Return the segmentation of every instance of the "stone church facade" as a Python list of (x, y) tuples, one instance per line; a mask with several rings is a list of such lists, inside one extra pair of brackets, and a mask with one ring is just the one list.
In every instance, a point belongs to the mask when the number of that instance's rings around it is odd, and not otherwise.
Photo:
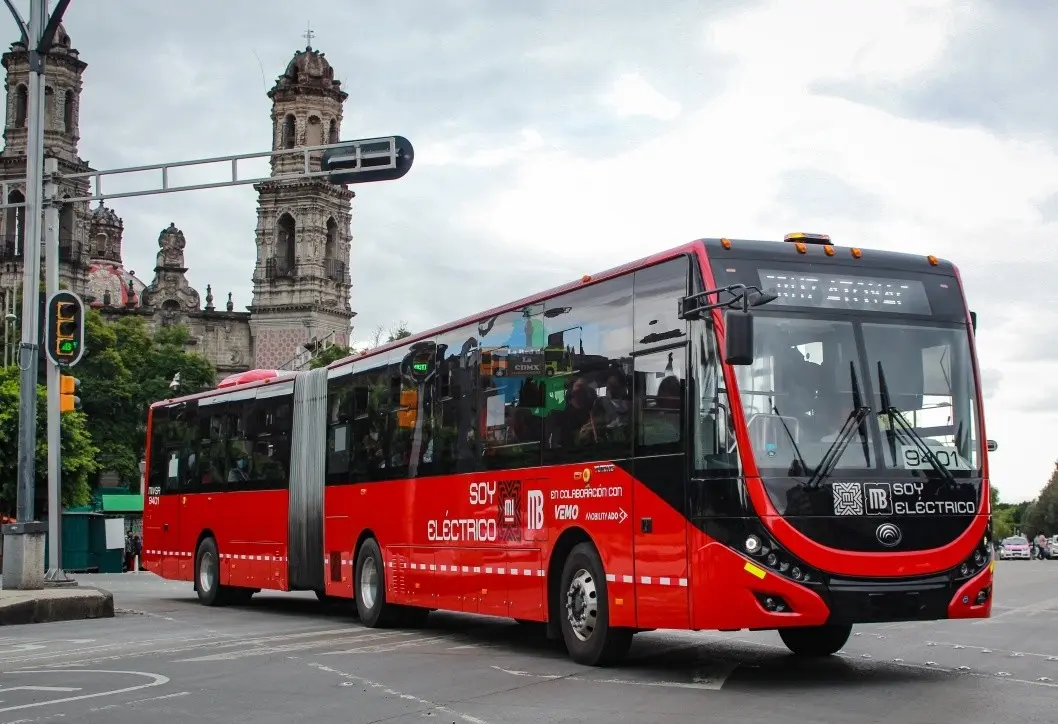
[[(153, 277), (147, 284), (122, 262), (123, 222), (114, 209), (100, 202), (94, 208), (87, 202), (63, 205), (59, 223), (60, 285), (74, 291), (110, 320), (131, 315), (143, 318), (151, 328), (181, 324), (190, 330), (189, 349), (205, 356), (217, 369), (219, 378), (252, 368), (297, 369), (306, 365), (316, 347), (349, 344), (353, 314), (350, 305), (351, 190), (319, 179), (293, 179), (257, 183), (258, 214), (252, 302), (244, 311), (237, 311), (230, 291), (219, 307), (209, 284), (204, 297), (187, 282), (184, 233), (173, 223), (160, 231)], [(272, 150), (338, 141), (346, 95), (324, 55), (309, 46), (296, 52), (268, 94), (272, 104)], [(80, 102), (86, 65), (61, 27), (46, 67), (45, 154), (58, 159), (61, 173), (70, 174), (94, 170), (78, 156)], [(25, 179), (27, 129), (26, 112), (29, 66), (25, 45), (15, 41), (0, 60), (7, 73), (4, 148), (0, 155), (0, 181)], [(25, 208), (9, 208), (0, 213), (0, 314), (19, 314), (23, 267)], [(303, 164), (301, 155), (272, 159), (272, 176), (299, 171)], [(64, 182), (59, 193), (67, 197), (90, 195), (88, 181)], [(24, 201), (24, 187), (16, 183), (7, 186), (10, 201)], [(310, 159), (318, 170), (320, 153)]]

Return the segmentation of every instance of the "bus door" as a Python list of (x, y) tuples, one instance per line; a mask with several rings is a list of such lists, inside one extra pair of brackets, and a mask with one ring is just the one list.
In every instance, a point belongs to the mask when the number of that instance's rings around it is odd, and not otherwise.
[(194, 411), (187, 405), (155, 408), (152, 414), (147, 510), (144, 534), (145, 548), (154, 551), (153, 558), (160, 562), (159, 576), (175, 579), (181, 578), (181, 562), (187, 568), (186, 558), (192, 553), (181, 548), (179, 520), (182, 494), (191, 473), (189, 456), (191, 440), (194, 434)]
[(686, 256), (635, 272), (634, 340), (632, 393), (635, 422), (633, 473), (635, 480), (632, 514), (637, 623), (642, 628), (684, 628), (689, 626), (689, 572), (686, 517), (686, 467), (688, 443), (685, 406), (688, 388), (687, 323), (678, 317), (676, 300), (686, 295), (689, 265)]

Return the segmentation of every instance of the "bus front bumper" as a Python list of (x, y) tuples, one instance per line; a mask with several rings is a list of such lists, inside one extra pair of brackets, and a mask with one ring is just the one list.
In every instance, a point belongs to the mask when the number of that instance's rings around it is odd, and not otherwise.
[(908, 578), (846, 578), (811, 572), (808, 582), (791, 578), (792, 567), (781, 574), (718, 543), (714, 542), (697, 551), (696, 571), (706, 573), (693, 583), (695, 590), (694, 628), (727, 630), (754, 629), (764, 630), (795, 626), (816, 626), (826, 624), (853, 624), (990, 617), (992, 606), (993, 562), (969, 578), (957, 579), (950, 570), (931, 576)]

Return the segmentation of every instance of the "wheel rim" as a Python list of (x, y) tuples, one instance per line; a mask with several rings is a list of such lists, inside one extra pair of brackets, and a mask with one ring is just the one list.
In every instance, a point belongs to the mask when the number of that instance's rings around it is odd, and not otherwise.
[(213, 590), (217, 579), (216, 560), (211, 551), (204, 551), (200, 557), (199, 572), (199, 589), (205, 593)]
[(592, 635), (597, 625), (598, 613), (598, 597), (594, 577), (590, 572), (580, 568), (572, 578), (568, 587), (566, 597), (566, 615), (573, 634), (581, 641), (587, 641)]
[(360, 583), (360, 589), (361, 599), (366, 609), (373, 609), (378, 596), (379, 584), (379, 576), (377, 567), (374, 558), (368, 557), (364, 562), (361, 570)]

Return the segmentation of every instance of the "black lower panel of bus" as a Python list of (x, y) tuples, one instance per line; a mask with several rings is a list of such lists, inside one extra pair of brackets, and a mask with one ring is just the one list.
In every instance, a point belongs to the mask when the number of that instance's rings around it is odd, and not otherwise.
[(831, 607), (831, 623), (864, 623), (912, 620), (934, 620), (946, 618), (948, 606), (956, 591), (954, 583), (948, 575), (922, 578), (880, 581), (831, 577), (828, 582), (827, 599)]

